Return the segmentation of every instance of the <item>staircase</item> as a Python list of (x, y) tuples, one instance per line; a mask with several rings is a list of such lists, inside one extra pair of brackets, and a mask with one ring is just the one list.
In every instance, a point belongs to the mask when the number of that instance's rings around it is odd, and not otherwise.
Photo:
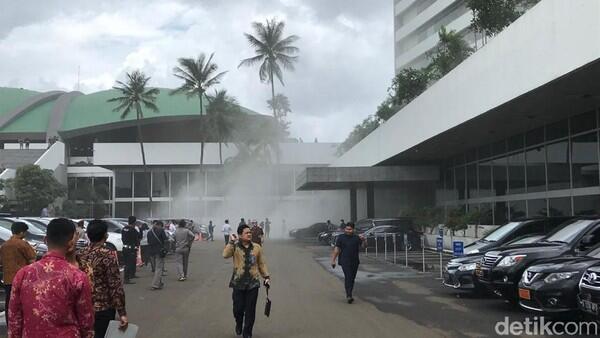
[(43, 149), (0, 149), (0, 168), (7, 169), (5, 168), (16, 169), (25, 165), (30, 164), (34, 164), (42, 155), (47, 150)]

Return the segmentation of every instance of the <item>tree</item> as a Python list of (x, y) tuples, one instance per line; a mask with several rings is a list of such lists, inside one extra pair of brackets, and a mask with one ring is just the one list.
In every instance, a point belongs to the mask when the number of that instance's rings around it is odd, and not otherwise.
[(82, 183), (78, 183), (76, 188), (70, 189), (68, 192), (68, 200), (65, 200), (62, 205), (62, 216), (73, 218), (103, 218), (107, 213), (107, 209), (103, 202), (105, 197), (109, 196), (109, 187), (103, 184), (92, 186), (91, 178)]
[[(121, 112), (121, 119), (125, 119), (132, 111), (135, 111), (138, 137), (142, 158), (142, 162), (145, 174), (148, 174), (146, 162), (141, 124), (141, 120), (144, 118), (143, 114), (142, 105), (147, 109), (158, 112), (158, 108), (156, 105), (156, 97), (159, 93), (159, 89), (147, 87), (150, 77), (146, 77), (144, 73), (136, 69), (134, 72), (125, 74), (128, 78), (127, 83), (117, 81), (118, 86), (114, 86), (113, 89), (118, 90), (122, 96), (109, 99), (108, 102), (117, 102), (118, 106), (112, 110), (115, 112)], [(148, 183), (149, 187), (147, 191), (151, 192), (150, 181)], [(152, 204), (152, 197), (150, 193), (150, 201)]]
[(209, 104), (207, 108), (207, 116), (206, 125), (211, 131), (211, 136), (215, 137), (219, 144), (219, 152), (220, 164), (223, 164), (222, 151), (222, 143), (227, 141), (231, 138), (235, 124), (234, 123), (234, 119), (239, 118), (240, 109), (235, 98), (228, 95), (226, 90), (217, 90), (214, 95), (208, 97)]
[[(219, 83), (226, 72), (216, 73), (218, 69), (218, 65), (212, 62), (214, 53), (212, 53), (207, 60), (205, 53), (201, 53), (197, 59), (189, 58), (178, 58), (179, 66), (173, 68), (174, 76), (184, 81), (181, 86), (170, 92), (170, 95), (181, 94), (185, 94), (188, 98), (198, 97), (200, 106), (201, 127), (205, 125), (201, 123), (204, 107), (203, 98), (207, 90), (211, 87)], [(202, 127), (200, 131), (201, 137), (201, 152), (200, 165), (203, 166), (204, 152), (204, 145), (207, 132), (206, 128)]]
[(430, 68), (432, 78), (437, 79), (441, 78), (457, 66), (471, 54), (473, 50), (463, 38), (460, 34), (453, 30), (447, 31), (443, 25), (438, 34), (440, 40), (433, 52), (429, 54), (431, 61), (429, 68)]
[(352, 147), (358, 143), (373, 131), (380, 125), (380, 121), (375, 115), (370, 115), (363, 120), (360, 124), (356, 125), (352, 131), (342, 144), (339, 145), (337, 152), (340, 155), (352, 148)]
[[(299, 49), (292, 44), (300, 38), (294, 34), (283, 38), (283, 31), (285, 27), (285, 22), (274, 19), (267, 19), (265, 24), (257, 22), (252, 23), (255, 35), (244, 33), (248, 42), (255, 50), (256, 56), (242, 60), (238, 67), (245, 66), (253, 66), (260, 63), (259, 76), (261, 82), (269, 82), (271, 86), (272, 101), (275, 101), (275, 95), (274, 78), (277, 77), (281, 84), (284, 85), (282, 68), (288, 70), (294, 70), (294, 64), (298, 58), (295, 54), (299, 53)], [(275, 107), (273, 107), (273, 116), (276, 117)]]
[(273, 99), (267, 100), (267, 104), (269, 108), (273, 110), (275, 118), (280, 126), (282, 137), (287, 137), (289, 134), (288, 130), (290, 123), (286, 120), (287, 114), (292, 111), (290, 105), (289, 98), (283, 94), (279, 93)]
[(392, 104), (401, 107), (405, 106), (427, 89), (430, 79), (430, 75), (428, 70), (424, 68), (422, 69), (407, 68), (402, 70), (393, 78), (391, 86), (388, 91), (392, 99)]
[(481, 33), (485, 36), (493, 36), (501, 32), (504, 28), (508, 26), (524, 13), (527, 9), (536, 4), (540, 0), (467, 0), (466, 6), (473, 11), (473, 16), (471, 22), (471, 27), (473, 31)]
[(20, 213), (27, 215), (39, 215), (41, 210), (46, 207), (58, 198), (65, 196), (66, 192), (66, 188), (58, 182), (54, 176), (52, 171), (47, 169), (41, 169), (38, 165), (30, 164), (17, 169), (15, 178), (8, 181), (9, 185), (12, 189), (19, 205)]

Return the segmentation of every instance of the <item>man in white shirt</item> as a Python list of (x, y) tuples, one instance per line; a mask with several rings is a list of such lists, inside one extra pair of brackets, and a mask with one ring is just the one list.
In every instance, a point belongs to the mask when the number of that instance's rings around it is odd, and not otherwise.
[(232, 229), (230, 225), (228, 220), (225, 220), (225, 224), (223, 224), (222, 229), (223, 234), (224, 236), (226, 246), (229, 241), (229, 238), (232, 231)]

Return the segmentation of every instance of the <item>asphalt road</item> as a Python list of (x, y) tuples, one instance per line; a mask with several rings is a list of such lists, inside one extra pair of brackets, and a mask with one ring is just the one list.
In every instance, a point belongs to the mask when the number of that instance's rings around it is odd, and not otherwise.
[[(360, 291), (354, 304), (346, 304), (342, 282), (338, 277), (327, 270), (315, 260), (321, 253), (310, 248), (297, 245), (291, 242), (268, 242), (265, 246), (267, 261), (272, 277), (272, 288), (270, 294), (273, 304), (271, 318), (266, 318), (262, 313), (265, 300), (264, 288), (260, 291), (254, 337), (440, 337), (446, 335), (442, 330), (424, 325), (414, 320), (386, 311), (382, 311), (374, 304), (362, 298)], [(136, 285), (126, 285), (127, 307), (131, 322), (140, 325), (140, 337), (234, 337), (234, 323), (231, 306), (231, 290), (227, 287), (231, 272), (231, 261), (222, 259), (223, 242), (197, 242), (191, 252), (189, 279), (183, 283), (176, 280), (173, 258), (168, 258), (167, 265), (168, 275), (165, 279), (166, 288), (158, 291), (149, 291), (151, 273), (148, 269), (139, 271), (139, 278)]]

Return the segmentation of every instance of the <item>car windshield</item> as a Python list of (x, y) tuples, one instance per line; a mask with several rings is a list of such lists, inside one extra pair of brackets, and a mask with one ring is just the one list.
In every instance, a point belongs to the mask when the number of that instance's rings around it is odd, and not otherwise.
[(523, 223), (521, 222), (510, 222), (498, 228), (483, 238), (485, 240), (490, 242), (494, 242), (500, 240), (505, 236), (508, 234), (519, 225)]
[(526, 236), (518, 238), (506, 244), (507, 245), (513, 245), (526, 244), (533, 243), (543, 238), (545, 236), (541, 235), (535, 235), (533, 236)]
[(9, 230), (12, 224), (11, 222), (4, 220), (0, 220), (0, 239), (6, 241), (12, 236), (12, 234), (10, 230)]
[(600, 246), (599, 246), (594, 249), (595, 250), (590, 251), (587, 255), (588, 256), (596, 258), (600, 258)]
[(548, 235), (543, 241), (550, 242), (562, 242), (567, 243), (571, 242), (574, 238), (592, 223), (595, 221), (593, 220), (578, 220)]

